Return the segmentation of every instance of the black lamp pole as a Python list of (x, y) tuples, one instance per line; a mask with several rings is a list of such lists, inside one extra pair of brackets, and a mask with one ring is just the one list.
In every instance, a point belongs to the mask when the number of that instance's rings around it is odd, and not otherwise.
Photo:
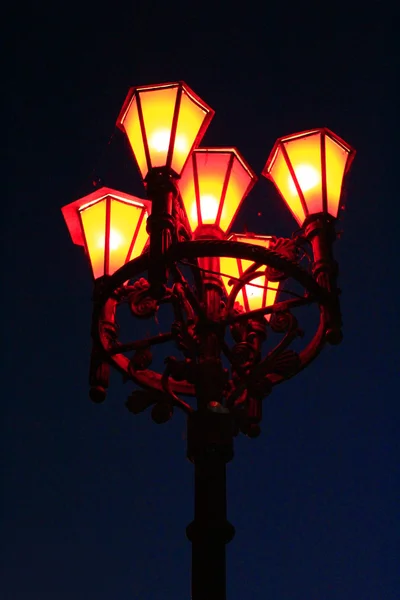
[(192, 600), (224, 600), (226, 596), (226, 570), (225, 545), (234, 537), (234, 528), (227, 520), (226, 493), (226, 464), (233, 456), (233, 422), (230, 414), (215, 412), (205, 409), (193, 413), (188, 420), (188, 458), (194, 463), (194, 520), (187, 528), (187, 535), (192, 544)]

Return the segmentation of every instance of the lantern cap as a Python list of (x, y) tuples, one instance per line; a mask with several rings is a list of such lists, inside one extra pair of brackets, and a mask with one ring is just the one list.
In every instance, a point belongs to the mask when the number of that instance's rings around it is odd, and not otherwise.
[(348, 153), (349, 157), (346, 164), (345, 174), (347, 173), (356, 154), (356, 150), (330, 129), (325, 127), (301, 131), (295, 134), (291, 134), (278, 138), (274, 144), (269, 157), (262, 171), (262, 175), (268, 179), (273, 180), (271, 173), (271, 168), (273, 164), (280, 145), (284, 143), (293, 141), (298, 138), (305, 138), (309, 136), (323, 133), (332, 139)]
[(117, 200), (140, 207), (144, 206), (150, 215), (151, 209), (151, 202), (111, 188), (103, 186), (97, 189), (93, 192), (61, 208), (67, 226), (72, 240), (74, 244), (85, 246), (84, 234), (82, 228), (79, 212), (105, 198), (109, 196)]
[(176, 82), (172, 82), (134, 86), (130, 87), (119, 114), (116, 123), (117, 127), (124, 131), (124, 127), (123, 123), (127, 112), (133, 98), (137, 93), (179, 87), (190, 97), (192, 101), (209, 114), (209, 121), (215, 115), (215, 111), (194, 92), (184, 81), (181, 80)]

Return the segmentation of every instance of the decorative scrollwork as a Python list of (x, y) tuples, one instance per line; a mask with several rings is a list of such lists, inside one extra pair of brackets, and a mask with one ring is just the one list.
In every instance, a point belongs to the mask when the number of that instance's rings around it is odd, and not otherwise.
[(254, 363), (257, 357), (257, 353), (253, 347), (250, 343), (244, 341), (236, 344), (233, 348), (231, 352), (231, 362), (233, 367), (245, 369), (251, 367)]
[[(162, 303), (169, 303), (173, 312), (173, 323), (169, 331), (161, 335), (128, 343), (118, 343), (116, 316), (118, 306), (127, 303), (135, 317), (140, 319), (149, 318), (156, 314), (158, 303), (152, 296), (149, 282), (141, 276), (148, 270), (149, 256), (141, 256), (105, 281), (105, 286), (96, 297), (94, 339), (103, 351), (99, 361), (116, 366), (125, 378), (144, 388), (133, 393), (128, 400), (127, 406), (134, 414), (153, 407), (152, 418), (159, 423), (169, 420), (175, 405), (189, 414), (195, 409), (179, 396), (197, 397), (198, 406), (208, 407), (210, 403), (220, 403), (223, 409), (237, 414), (239, 427), (249, 436), (250, 427), (258, 427), (262, 402), (276, 384), (293, 375), (313, 359), (324, 340), (326, 325), (323, 311), (316, 339), (298, 354), (288, 349), (293, 340), (302, 333), (298, 328), (297, 320), (289, 310), (315, 302), (324, 308), (330, 298), (310, 274), (296, 263), (298, 254), (295, 240), (275, 240), (270, 248), (222, 240), (210, 241), (180, 242), (172, 246), (165, 255), (165, 265), (170, 275), (168, 292), (162, 299)], [(219, 320), (208, 319), (201, 307), (205, 295), (196, 279), (186, 279), (186, 270), (182, 271), (176, 266), (183, 260), (193, 261), (199, 257), (220, 255), (249, 261), (251, 265), (233, 285), (225, 306), (221, 307)], [(263, 311), (255, 310), (248, 313), (235, 301), (241, 289), (268, 271), (267, 277), (277, 280), (285, 271), (285, 277), (292, 277), (310, 293), (308, 298), (298, 297), (271, 305), (266, 319)], [(171, 356), (167, 357), (163, 374), (151, 370), (153, 347), (165, 341), (173, 341), (183, 360)], [(220, 358), (214, 354), (214, 346), (216, 351), (224, 354), (231, 365), (228, 372)], [(270, 349), (275, 333), (283, 335), (278, 344)], [(230, 328), (231, 336), (226, 337), (226, 327)], [(104, 373), (96, 371), (97, 379)]]
[(272, 313), (269, 323), (272, 330), (276, 333), (283, 333), (291, 331), (297, 327), (297, 320), (294, 316), (289, 310), (284, 312), (278, 312)]
[(299, 370), (301, 365), (301, 361), (299, 355), (295, 351), (291, 350), (285, 350), (278, 355), (272, 362), (268, 367), (268, 372), (277, 374), (282, 376), (286, 378), (292, 376)]
[[(233, 339), (238, 343), (245, 340), (247, 335), (247, 321), (243, 320), (244, 321), (238, 321), (232, 324), (230, 328)], [(239, 302), (235, 302), (234, 304), (232, 313), (234, 316), (239, 315), (244, 313), (244, 309)]]
[[(297, 263), (299, 254), (296, 242), (290, 238), (276, 238), (270, 243), (269, 249), (275, 252), (281, 256), (292, 262)], [(266, 276), (269, 281), (274, 282), (282, 281), (287, 278), (287, 274), (284, 272), (269, 266), (266, 266)]]
[(138, 318), (145, 319), (149, 318), (155, 315), (158, 307), (157, 300), (151, 297), (148, 292), (150, 287), (149, 283), (145, 278), (141, 278), (133, 284), (128, 299), (129, 306), (134, 316)]
[(137, 350), (136, 350), (131, 359), (129, 365), (129, 370), (133, 369), (135, 371), (140, 370), (144, 370), (148, 368), (152, 362), (152, 354), (149, 348), (142, 348)]
[(175, 320), (171, 327), (172, 338), (175, 342), (177, 347), (186, 357), (190, 357), (195, 353), (197, 346), (197, 341), (195, 333), (195, 323), (193, 322), (183, 323)]

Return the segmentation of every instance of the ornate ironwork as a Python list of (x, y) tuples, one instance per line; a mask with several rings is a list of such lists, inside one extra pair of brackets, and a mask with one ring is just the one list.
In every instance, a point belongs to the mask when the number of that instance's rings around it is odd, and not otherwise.
[[(135, 390), (126, 403), (131, 412), (137, 413), (153, 405), (152, 414), (154, 421), (161, 424), (171, 417), (173, 405), (189, 413), (194, 407), (181, 399), (181, 395), (201, 397), (207, 406), (217, 403), (224, 410), (233, 411), (240, 430), (253, 437), (259, 433), (262, 399), (269, 395), (274, 386), (297, 373), (316, 356), (325, 342), (326, 335), (326, 308), (332, 305), (332, 295), (302, 265), (296, 241), (279, 238), (269, 249), (250, 244), (212, 240), (181, 242), (171, 245), (160, 258), (160, 268), (170, 274), (162, 295), (153, 295), (150, 282), (143, 276), (149, 267), (149, 256), (145, 254), (125, 265), (111, 277), (105, 278), (95, 297), (94, 325), (93, 332), (97, 370), (93, 366), (92, 381), (96, 383), (93, 373), (98, 373), (97, 385), (92, 385), (93, 400), (101, 401), (106, 388), (105, 376), (108, 365), (113, 365), (128, 379), (132, 380), (144, 390)], [(207, 300), (199, 296), (198, 286), (189, 282), (177, 267), (177, 263), (188, 261), (195, 272), (197, 257), (222, 255), (252, 261), (253, 265), (234, 285), (228, 297), (215, 278), (207, 279), (206, 293), (216, 295), (215, 314), (209, 316), (202, 307)], [(258, 277), (265, 270), (276, 279), (288, 281), (292, 278), (303, 286), (304, 292), (291, 300), (281, 301), (260, 310), (246, 312), (236, 299), (241, 288)], [(134, 318), (155, 319), (160, 304), (170, 303), (175, 317), (170, 326), (170, 331), (151, 338), (124, 343), (118, 342), (118, 307), (127, 303)], [(312, 341), (299, 353), (289, 348), (294, 339), (302, 336), (293, 308), (314, 304), (320, 307), (320, 324)], [(177, 353), (183, 357), (169, 356), (165, 361), (165, 371), (160, 373), (150, 370), (154, 347), (173, 340)], [(226, 365), (221, 362), (221, 352), (225, 357)]]
[(145, 319), (152, 317), (157, 312), (158, 306), (157, 300), (150, 295), (150, 284), (145, 278), (141, 278), (133, 284), (131, 291), (128, 297), (129, 306), (134, 316), (138, 318)]
[[(269, 249), (277, 253), (291, 262), (298, 263), (299, 259), (299, 248), (295, 239), (291, 238), (274, 238), (270, 244)], [(266, 276), (269, 281), (274, 282), (282, 281), (287, 278), (287, 276), (284, 270), (280, 270), (270, 266), (267, 266), (266, 271)]]

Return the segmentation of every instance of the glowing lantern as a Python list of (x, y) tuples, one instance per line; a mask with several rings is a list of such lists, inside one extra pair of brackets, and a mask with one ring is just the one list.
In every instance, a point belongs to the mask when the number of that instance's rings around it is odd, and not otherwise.
[[(236, 299), (244, 308), (246, 312), (252, 310), (263, 308), (274, 304), (278, 290), (280, 282), (272, 282), (267, 279), (264, 273), (243, 287)], [(220, 257), (220, 271), (222, 275), (222, 280), (229, 295), (231, 288), (228, 284), (230, 278), (239, 279), (248, 268), (254, 264), (252, 261), (245, 260), (228, 257)], [(244, 235), (232, 234), (228, 239), (234, 241), (257, 245), (268, 248), (272, 240), (271, 236), (264, 236), (252, 234)], [(265, 267), (261, 268), (265, 273)]]
[(301, 226), (310, 215), (324, 213), (336, 218), (338, 214), (343, 181), (343, 177), (349, 169), (355, 154), (354, 150), (344, 141), (328, 129), (321, 128), (287, 136), (277, 140), (265, 166), (262, 174), (273, 181), (296, 219)]
[(143, 179), (152, 168), (167, 168), (179, 176), (186, 161), (192, 150), (201, 140), (215, 112), (206, 104), (183, 82), (176, 82), (131, 88), (125, 101), (117, 121), (117, 126), (126, 133)]
[(190, 225), (194, 232), (201, 225), (211, 225), (224, 232), (228, 230), (243, 200), (255, 183), (256, 176), (235, 148), (198, 148), (193, 152), (182, 173), (179, 183), (179, 187)]
[(105, 274), (109, 275), (115, 272), (122, 265), (141, 254), (148, 238), (146, 230), (146, 220), (150, 203), (146, 201), (106, 187), (102, 187), (94, 192), (62, 208), (63, 215), (72, 239), (75, 244), (84, 246), (89, 257), (95, 279)]

